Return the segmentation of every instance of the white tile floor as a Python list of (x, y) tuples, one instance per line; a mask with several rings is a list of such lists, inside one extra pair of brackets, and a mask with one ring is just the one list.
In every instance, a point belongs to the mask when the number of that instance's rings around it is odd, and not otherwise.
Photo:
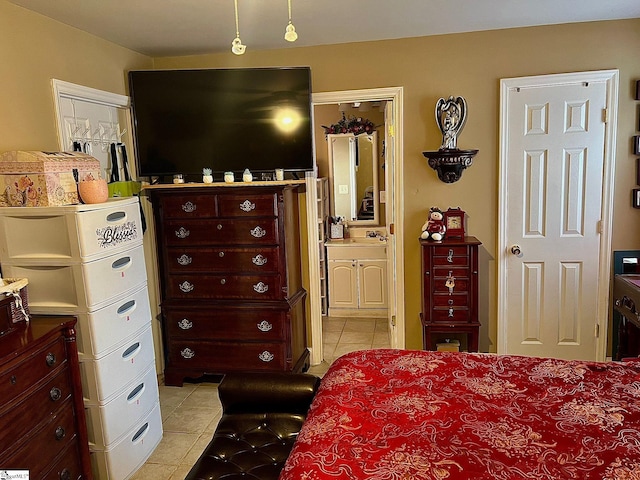
[[(160, 386), (160, 402), (163, 422), (164, 436), (159, 446), (144, 465), (136, 473), (131, 480), (183, 480), (210, 441), (222, 413), (216, 383), (203, 383), (193, 384), (185, 383), (183, 387)], [(309, 373), (322, 376), (333, 361), (340, 356), (351, 351), (374, 348), (389, 348), (389, 342), (386, 319), (356, 318), (327, 318), (323, 319), (323, 345), (325, 362), (310, 368)]]

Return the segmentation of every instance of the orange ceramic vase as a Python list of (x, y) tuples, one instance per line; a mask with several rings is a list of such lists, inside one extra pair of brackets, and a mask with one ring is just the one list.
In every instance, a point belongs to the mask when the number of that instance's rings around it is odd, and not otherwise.
[(78, 190), (81, 200), (86, 204), (104, 203), (108, 198), (108, 188), (106, 180), (102, 179), (98, 179), (96, 180), (86, 180), (78, 182)]

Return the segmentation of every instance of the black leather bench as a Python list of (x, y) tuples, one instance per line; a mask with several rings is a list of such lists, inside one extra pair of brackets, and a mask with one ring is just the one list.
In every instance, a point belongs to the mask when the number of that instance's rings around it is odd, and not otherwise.
[(223, 414), (211, 441), (184, 480), (277, 480), (303, 423), (320, 382), (320, 378), (307, 374), (275, 373), (240, 373), (226, 375), (219, 386), (219, 395), (223, 409)]

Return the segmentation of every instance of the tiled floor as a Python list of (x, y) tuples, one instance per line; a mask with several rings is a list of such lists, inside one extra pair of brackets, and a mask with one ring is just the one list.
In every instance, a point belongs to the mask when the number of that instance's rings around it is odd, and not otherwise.
[[(150, 458), (132, 478), (132, 480), (183, 480), (210, 440), (220, 418), (222, 411), (218, 396), (216, 383), (207, 383), (191, 384), (185, 383), (183, 387), (160, 386), (160, 397), (164, 434), (162, 441)], [(389, 347), (386, 319), (356, 318), (325, 318), (323, 322), (324, 362), (310, 368), (309, 372), (321, 376), (325, 373), (331, 362), (343, 354), (356, 350)]]

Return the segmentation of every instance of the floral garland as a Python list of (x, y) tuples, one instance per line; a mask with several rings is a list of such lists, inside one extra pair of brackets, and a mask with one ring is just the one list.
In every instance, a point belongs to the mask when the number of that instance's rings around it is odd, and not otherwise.
[(356, 135), (363, 134), (370, 134), (374, 132), (376, 126), (370, 120), (351, 116), (347, 119), (343, 112), (343, 118), (336, 123), (329, 126), (322, 126), (325, 130), (325, 135), (332, 134), (339, 134), (352, 133)]

